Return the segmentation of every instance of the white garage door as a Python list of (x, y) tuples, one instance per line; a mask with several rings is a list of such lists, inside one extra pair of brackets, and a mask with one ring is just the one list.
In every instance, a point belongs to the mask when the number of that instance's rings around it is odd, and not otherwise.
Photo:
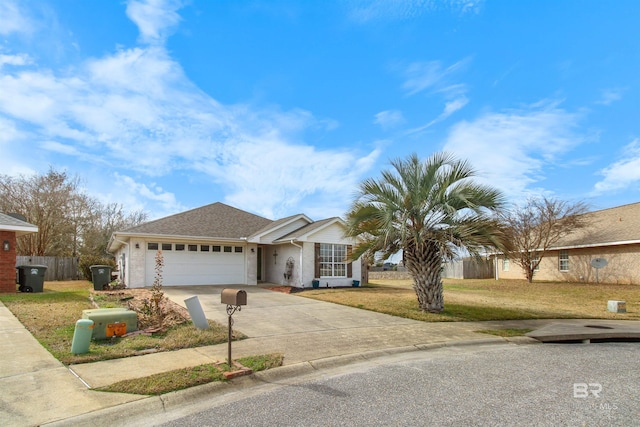
[(168, 286), (193, 285), (246, 284), (245, 261), (245, 248), (240, 246), (218, 245), (200, 245), (165, 243), (155, 244), (150, 242), (147, 246), (146, 261), (146, 285), (151, 287), (155, 278), (155, 258), (158, 247), (162, 249), (164, 264), (162, 271), (162, 284)]

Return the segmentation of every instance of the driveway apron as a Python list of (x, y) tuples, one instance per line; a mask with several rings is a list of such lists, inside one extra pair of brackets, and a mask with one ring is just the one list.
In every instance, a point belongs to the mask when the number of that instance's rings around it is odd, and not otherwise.
[[(247, 291), (247, 304), (233, 315), (234, 329), (240, 331), (250, 338), (233, 344), (234, 358), (242, 356), (272, 352), (281, 352), (285, 354), (285, 365), (328, 357), (423, 344), (441, 343), (451, 341), (486, 339), (487, 335), (479, 334), (451, 323), (427, 323), (354, 308), (260, 288), (260, 287), (235, 287)], [(225, 306), (220, 301), (220, 295), (225, 286), (183, 286), (163, 288), (165, 296), (185, 307), (185, 299), (197, 295), (206, 317), (226, 326), (228, 319)], [(208, 350), (220, 355), (222, 360), (225, 354), (221, 346), (209, 346)]]

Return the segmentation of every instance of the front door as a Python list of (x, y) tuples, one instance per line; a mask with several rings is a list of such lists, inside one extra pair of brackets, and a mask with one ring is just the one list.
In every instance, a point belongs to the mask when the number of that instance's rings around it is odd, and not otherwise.
[(262, 247), (258, 247), (257, 250), (257, 281), (262, 281)]

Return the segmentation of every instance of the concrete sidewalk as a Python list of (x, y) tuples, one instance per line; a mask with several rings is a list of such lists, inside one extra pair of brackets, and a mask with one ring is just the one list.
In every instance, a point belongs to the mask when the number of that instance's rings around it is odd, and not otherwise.
[(38, 425), (53, 421), (60, 420), (80, 414), (141, 399), (142, 396), (108, 393), (100, 393), (90, 390), (61, 363), (45, 350), (4, 305), (0, 303), (0, 377), (0, 426), (25, 426)]
[[(292, 376), (297, 372), (336, 366), (351, 361), (404, 351), (414, 351), (448, 345), (506, 343), (504, 339), (474, 332), (480, 329), (503, 328), (538, 328), (559, 322), (555, 320), (541, 320), (494, 322), (425, 323), (309, 299), (254, 287), (242, 287), (248, 292), (248, 305), (234, 315), (234, 328), (246, 334), (250, 338), (233, 343), (233, 358), (275, 352), (285, 353), (284, 367), (269, 371), (269, 376)], [(137, 400), (139, 408), (162, 410), (169, 403), (189, 399), (193, 391), (186, 390), (161, 397), (152, 397), (97, 392), (89, 389), (111, 384), (124, 379), (138, 378), (170, 370), (226, 360), (227, 343), (218, 345), (71, 366), (67, 369), (44, 349), (4, 306), (0, 306), (0, 336), (5, 344), (0, 349), (0, 385), (2, 392), (0, 403), (0, 425), (39, 425), (66, 420), (88, 413), (114, 407)], [(197, 294), (207, 318), (227, 324), (226, 307), (219, 302), (222, 287), (208, 286), (163, 288), (167, 297), (184, 306), (184, 299)], [(559, 321), (562, 325), (580, 325), (584, 320)], [(530, 338), (518, 337), (513, 343), (537, 342)], [(639, 329), (640, 322), (623, 322)], [(219, 390), (219, 388), (202, 386), (202, 390)], [(80, 425), (87, 420), (80, 418), (76, 424)]]

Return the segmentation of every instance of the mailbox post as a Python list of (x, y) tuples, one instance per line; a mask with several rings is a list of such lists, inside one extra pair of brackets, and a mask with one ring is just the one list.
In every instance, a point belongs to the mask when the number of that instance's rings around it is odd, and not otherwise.
[(233, 322), (232, 315), (237, 311), (241, 311), (241, 306), (246, 305), (247, 303), (247, 294), (245, 290), (227, 289), (223, 289), (221, 295), (221, 303), (226, 305), (226, 310), (228, 317), (228, 363), (229, 369), (231, 369), (232, 363), (232, 328)]

